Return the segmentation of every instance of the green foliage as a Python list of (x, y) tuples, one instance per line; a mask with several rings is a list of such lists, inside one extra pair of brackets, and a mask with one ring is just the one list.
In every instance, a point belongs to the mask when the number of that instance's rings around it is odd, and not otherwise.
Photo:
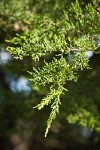
[[(56, 0), (53, 6), (51, 1), (46, 1), (38, 2), (39, 6), (38, 6), (32, 15), (30, 11), (27, 16), (27, 10), (29, 10), (27, 1), (25, 1), (25, 6), (27, 3), (27, 8), (23, 7), (23, 9), (19, 11), (22, 14), (15, 14), (19, 19), (21, 15), (21, 21), (26, 23), (28, 31), (23, 30), (21, 34), (18, 34), (12, 39), (6, 41), (10, 44), (7, 48), (11, 55), (12, 55), (17, 59), (22, 59), (27, 56), (31, 57), (33, 61), (39, 61), (41, 64), (41, 59), (43, 60), (42, 64), (42, 68), (39, 66), (35, 68), (33, 64), (33, 71), (29, 71), (32, 77), (30, 81), (32, 85), (43, 86), (49, 86), (50, 90), (46, 96), (42, 100), (35, 108), (42, 109), (46, 105), (50, 104), (51, 108), (51, 112), (49, 118), (47, 122), (47, 128), (45, 134), (46, 138), (48, 131), (51, 126), (52, 122), (56, 117), (57, 114), (59, 114), (59, 105), (61, 104), (60, 99), (61, 95), (67, 90), (64, 86), (65, 86), (66, 82), (72, 81), (77, 81), (78, 76), (78, 72), (80, 69), (89, 68), (88, 65), (89, 60), (85, 55), (86, 50), (92, 50), (95, 52), (97, 49), (95, 37), (99, 37), (100, 28), (99, 25), (100, 17), (99, 13), (94, 6), (90, 3), (86, 5), (86, 6), (82, 8), (81, 4), (77, 1), (67, 6), (62, 2), (63, 6), (61, 8), (59, 7), (60, 1)], [(92, 118), (90, 122), (91, 129), (95, 124), (94, 118), (91, 113), (90, 113), (82, 109), (83, 113), (81, 117), (80, 124), (87, 127), (87, 117)], [(68, 121), (71, 123), (75, 123), (80, 117), (78, 113), (74, 115), (70, 114), (68, 117)], [(71, 58), (71, 62), (67, 61), (65, 56), (70, 54), (72, 51), (75, 55)], [(38, 8), (43, 5), (44, 2), (47, 7), (46, 10), (42, 7)], [(59, 13), (56, 17), (54, 13)], [(46, 59), (50, 56), (50, 60)], [(49, 8), (50, 5), (53, 8)], [(17, 13), (17, 8), (15, 9)], [(58, 10), (61, 9), (61, 12)], [(30, 10), (34, 10), (34, 8)]]
[(88, 111), (87, 111), (84, 109), (79, 109), (77, 113), (75, 114), (71, 114), (68, 116), (67, 117), (68, 122), (72, 124), (77, 122), (78, 124), (84, 127), (87, 127), (92, 130), (95, 128), (96, 130), (96, 128), (99, 129), (100, 128), (97, 124), (98, 122), (98, 118), (96, 118), (93, 114)]
[(100, 126), (99, 125), (100, 121), (98, 115), (93, 115), (96, 114), (83, 108), (79, 108), (77, 112), (73, 114), (70, 113), (67, 117), (68, 122), (72, 124), (75, 124), (76, 123), (82, 126), (83, 127), (87, 127), (91, 130), (94, 131), (92, 130), (99, 131), (100, 130)]

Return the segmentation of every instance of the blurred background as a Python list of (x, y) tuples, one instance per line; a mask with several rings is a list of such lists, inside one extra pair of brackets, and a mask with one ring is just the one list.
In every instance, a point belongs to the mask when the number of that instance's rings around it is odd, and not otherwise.
[(64, 150), (76, 150), (80, 149), (87, 150), (100, 150), (100, 134), (94, 131), (91, 131), (87, 128), (83, 128), (75, 124), (70, 125), (67, 121), (67, 117), (70, 111), (78, 110), (79, 107), (83, 107), (91, 109), (96, 112), (96, 111), (100, 110), (100, 101), (99, 103), (100, 95), (100, 77), (99, 79), (100, 71), (100, 66), (99, 68), (100, 60), (99, 55), (95, 55), (91, 58), (90, 62), (91, 70), (85, 70), (80, 73), (79, 79), (77, 83), (70, 83), (67, 86), (69, 91), (65, 95), (62, 99), (63, 104), (60, 109), (60, 114), (54, 122), (47, 137), (48, 138), (44, 138), (44, 134), (46, 126), (46, 121), (49, 115), (50, 111), (49, 107), (45, 108), (41, 111), (31, 108), (39, 102), (44, 95), (45, 91), (36, 87), (32, 88), (27, 78), (27, 66), (25, 70), (25, 61), (29, 61), (31, 65), (31, 60), (23, 60), (24, 62), (16, 60), (7, 52), (5, 47), (3, 44), (0, 49), (0, 150), (29, 150), (36, 149), (41, 149)]
[[(43, 2), (39, 1), (25, 0), (25, 4), (23, 4), (23, 1), (20, 1), (16, 8), (16, 1), (12, 0), (9, 1), (1, 0), (0, 5), (1, 10), (0, 11), (0, 150), (55, 150), (100, 150), (100, 133), (93, 130), (92, 132), (89, 128), (80, 126), (79, 124), (75, 123), (74, 119), (77, 119), (77, 115), (82, 112), (83, 118), (84, 119), (80, 121), (84, 124), (85, 118), (88, 111), (100, 117), (100, 55), (89, 52), (86, 53), (90, 59), (89, 65), (93, 69), (85, 70), (79, 73), (79, 78), (77, 83), (70, 82), (65, 86), (68, 88), (68, 92), (62, 97), (62, 104), (60, 108), (60, 114), (53, 123), (47, 138), (44, 138), (44, 135), (46, 127), (46, 122), (49, 116), (50, 110), (49, 106), (40, 111), (32, 108), (39, 103), (48, 91), (46, 87), (42, 89), (36, 86), (32, 86), (28, 80), (29, 76), (26, 70), (31, 70), (34, 62), (30, 57), (26, 57), (22, 60), (16, 60), (7, 52), (6, 48), (7, 44), (4, 40), (14, 37), (16, 33), (20, 33), (24, 30), (29, 30), (25, 23), (25, 21), (21, 21), (23, 14), (19, 15), (21, 10), (26, 9), (27, 19), (30, 12), (35, 12), (39, 12), (46, 13), (48, 9), (42, 10), (43, 5), (47, 8), (52, 6), (54, 4), (55, 12), (57, 16), (61, 15), (61, 11), (65, 6), (65, 2), (59, 7), (61, 1), (52, 2), (48, 0)], [(72, 118), (71, 125), (68, 121), (72, 114), (76, 114)], [(57, 13), (58, 9), (60, 11), (59, 15)], [(67, 4), (70, 4), (69, 0)], [(100, 40), (97, 41), (100, 42)]]

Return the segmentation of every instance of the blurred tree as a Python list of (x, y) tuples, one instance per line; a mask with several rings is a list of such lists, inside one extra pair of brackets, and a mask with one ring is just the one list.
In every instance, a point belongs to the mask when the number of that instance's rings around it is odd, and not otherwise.
[[(1, 99), (3, 98), (1, 105), (1, 120), (5, 120), (1, 128), (4, 132), (3, 126), (10, 129), (10, 123), (4, 123), (11, 120), (11, 130), (17, 123), (20, 124), (20, 120), (30, 120), (34, 114), (38, 117), (33, 119), (37, 125), (37, 131), (42, 132), (46, 126), (44, 124), (47, 116), (50, 112), (50, 116), (47, 122), (47, 126), (45, 136), (47, 136), (48, 131), (51, 126), (52, 122), (56, 117), (57, 114), (59, 114), (59, 105), (61, 109), (59, 118), (62, 119), (66, 118), (69, 123), (79, 125), (93, 131), (100, 131), (99, 118), (99, 93), (99, 73), (100, 71), (98, 66), (99, 62), (100, 44), (100, 23), (99, 0), (94, 0), (84, 1), (78, 0), (74, 1), (64, 0), (63, 2), (59, 0), (45, 0), (41, 1), (39, 0), (35, 1), (29, 0), (21, 1), (11, 0), (7, 2), (5, 0), (1, 0), (0, 13), (0, 28), (1, 26), (0, 34), (0, 38), (1, 44), (5, 43), (5, 39), (8, 52), (15, 58), (8, 64), (4, 66), (0, 72), (1, 80), (0, 78), (1, 86)], [(9, 82), (7, 82), (7, 76), (6, 72), (11, 75), (12, 74), (15, 76), (17, 73), (17, 78), (23, 75), (27, 77), (30, 81), (31, 86), (33, 93), (27, 96), (23, 93), (16, 93), (11, 94), (11, 88)], [(39, 103), (36, 107), (40, 110), (46, 105), (50, 105), (51, 109), (51, 113), (49, 107), (45, 108), (42, 112), (41, 118), (38, 118), (39, 112), (35, 110), (32, 110), (32, 106), (34, 106)], [(92, 70), (84, 71), (83, 72), (84, 68), (89, 69), (89, 64), (93, 68)], [(89, 55), (90, 53), (94, 54), (94, 58), (89, 61), (90, 57)], [(80, 77), (78, 83), (72, 83), (77, 81), (79, 75)], [(64, 95), (68, 89), (70, 91), (65, 95)], [(38, 122), (42, 123), (41, 127), (39, 130), (40, 124)], [(6, 112), (8, 115), (8, 119), (6, 118)], [(96, 57), (94, 53), (99, 54)], [(60, 106), (61, 102), (64, 105)], [(9, 101), (6, 100), (8, 96)], [(20, 110), (16, 109), (20, 107)], [(98, 78), (98, 83), (97, 81), (96, 78)], [(43, 100), (40, 102), (41, 98)], [(5, 88), (7, 91), (5, 92)], [(51, 127), (51, 131), (53, 130)], [(87, 50), (89, 53), (88, 55)], [(16, 100), (21, 99), (18, 101)]]

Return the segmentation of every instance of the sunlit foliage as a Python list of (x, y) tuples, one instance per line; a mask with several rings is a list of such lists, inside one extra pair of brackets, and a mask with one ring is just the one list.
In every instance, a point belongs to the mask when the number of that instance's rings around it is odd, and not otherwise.
[[(99, 53), (100, 47), (100, 43), (96, 44), (100, 37), (100, 19), (99, 2), (94, 0), (94, 1), (85, 2), (76, 0), (71, 1), (49, 0), (37, 1), (25, 0), (24, 5), (22, 0), (18, 2), (15, 0), (10, 0), (5, 6), (5, 1), (2, 1), (2, 7), (5, 7), (5, 12), (3, 12), (1, 8), (0, 15), (2, 15), (2, 25), (5, 24), (5, 17), (9, 16), (8, 22), (8, 26), (7, 26), (2, 30), (7, 30), (12, 24), (14, 31), (19, 32), (13, 37), (6, 38), (7, 45), (8, 45), (7, 49), (11, 55), (18, 59), (24, 59), (26, 56), (31, 57), (34, 62), (35, 63), (39, 62), (37, 66), (33, 65), (33, 71), (27, 70), (31, 76), (30, 81), (33, 87), (34, 85), (41, 86), (49, 86), (49, 92), (35, 108), (42, 109), (46, 105), (51, 105), (51, 112), (49, 118), (47, 122), (47, 128), (45, 134), (46, 138), (48, 131), (51, 126), (52, 122), (56, 117), (57, 114), (59, 114), (59, 106), (64, 103), (61, 100), (61, 96), (66, 93), (67, 89), (65, 88), (65, 84), (70, 81), (76, 82), (78, 78), (78, 74), (79, 70), (83, 70), (85, 68), (89, 69), (89, 58), (85, 55), (87, 51), (91, 50), (95, 53)], [(67, 119), (69, 123), (74, 123), (78, 122), (83, 126), (87, 127), (89, 125), (90, 128), (94, 130), (95, 126), (97, 130), (100, 130), (100, 126), (96, 127), (98, 117), (95, 118), (92, 113), (84, 109), (79, 109), (77, 113), (73, 115), (73, 114), (68, 115)], [(70, 62), (67, 58), (68, 55), (70, 58)], [(87, 116), (89, 119), (87, 124)], [(73, 54), (71, 57), (71, 52)]]

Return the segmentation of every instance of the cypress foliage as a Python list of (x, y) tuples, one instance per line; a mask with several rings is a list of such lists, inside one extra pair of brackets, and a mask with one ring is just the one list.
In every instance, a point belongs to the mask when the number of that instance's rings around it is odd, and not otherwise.
[[(17, 21), (21, 26), (21, 32), (16, 34), (16, 36), (12, 38), (6, 39), (8, 45), (7, 49), (11, 55), (12, 55), (17, 59), (22, 59), (27, 56), (31, 57), (35, 62), (41, 62), (41, 57), (43, 61), (42, 66), (34, 67), (32, 71), (28, 71), (31, 76), (31, 79), (29, 79), (32, 85), (43, 86), (49, 86), (49, 92), (35, 108), (39, 108), (37, 109), (40, 110), (45, 107), (43, 106), (50, 105), (51, 107), (51, 112), (49, 117), (47, 121), (47, 126), (45, 136), (46, 137), (53, 120), (54, 120), (59, 112), (59, 106), (64, 103), (61, 101), (61, 96), (68, 90), (65, 88), (65, 84), (70, 81), (76, 82), (78, 78), (78, 71), (85, 68), (89, 69), (89, 59), (86, 55), (86, 51), (92, 50), (95, 53), (99, 53), (100, 47), (100, 43), (96, 45), (96, 43), (100, 37), (100, 14), (98, 6), (99, 6), (99, 2), (95, 0), (88, 3), (79, 1), (78, 0), (74, 1), (65, 1), (55, 0), (55, 2), (49, 0), (37, 1), (38, 2), (26, 0), (22, 8), (22, 1), (18, 2), (19, 5), (16, 5), (17, 1), (15, 0), (10, 0), (6, 6), (9, 9), (11, 6), (11, 14), (8, 12), (10, 24)], [(80, 116), (76, 115), (69, 115), (67, 119), (70, 123), (77, 122), (78, 119), (83, 126), (87, 126), (87, 122), (83, 123), (81, 121), (84, 116)], [(96, 120), (93, 116), (90, 127), (91, 129), (95, 128), (96, 124)], [(88, 112), (83, 110), (84, 111), (83, 115), (90, 116), (92, 115)], [(2, 8), (0, 14), (4, 16)], [(70, 61), (65, 57), (70, 56)], [(2, 0), (2, 7), (4, 7), (4, 3)], [(15, 12), (13, 16), (12, 15), (13, 12)], [(50, 60), (46, 59), (50, 57)], [(97, 127), (99, 131), (100, 127)], [(7, 18), (7, 14), (5, 11), (6, 16)], [(71, 52), (73, 54), (71, 57)]]

